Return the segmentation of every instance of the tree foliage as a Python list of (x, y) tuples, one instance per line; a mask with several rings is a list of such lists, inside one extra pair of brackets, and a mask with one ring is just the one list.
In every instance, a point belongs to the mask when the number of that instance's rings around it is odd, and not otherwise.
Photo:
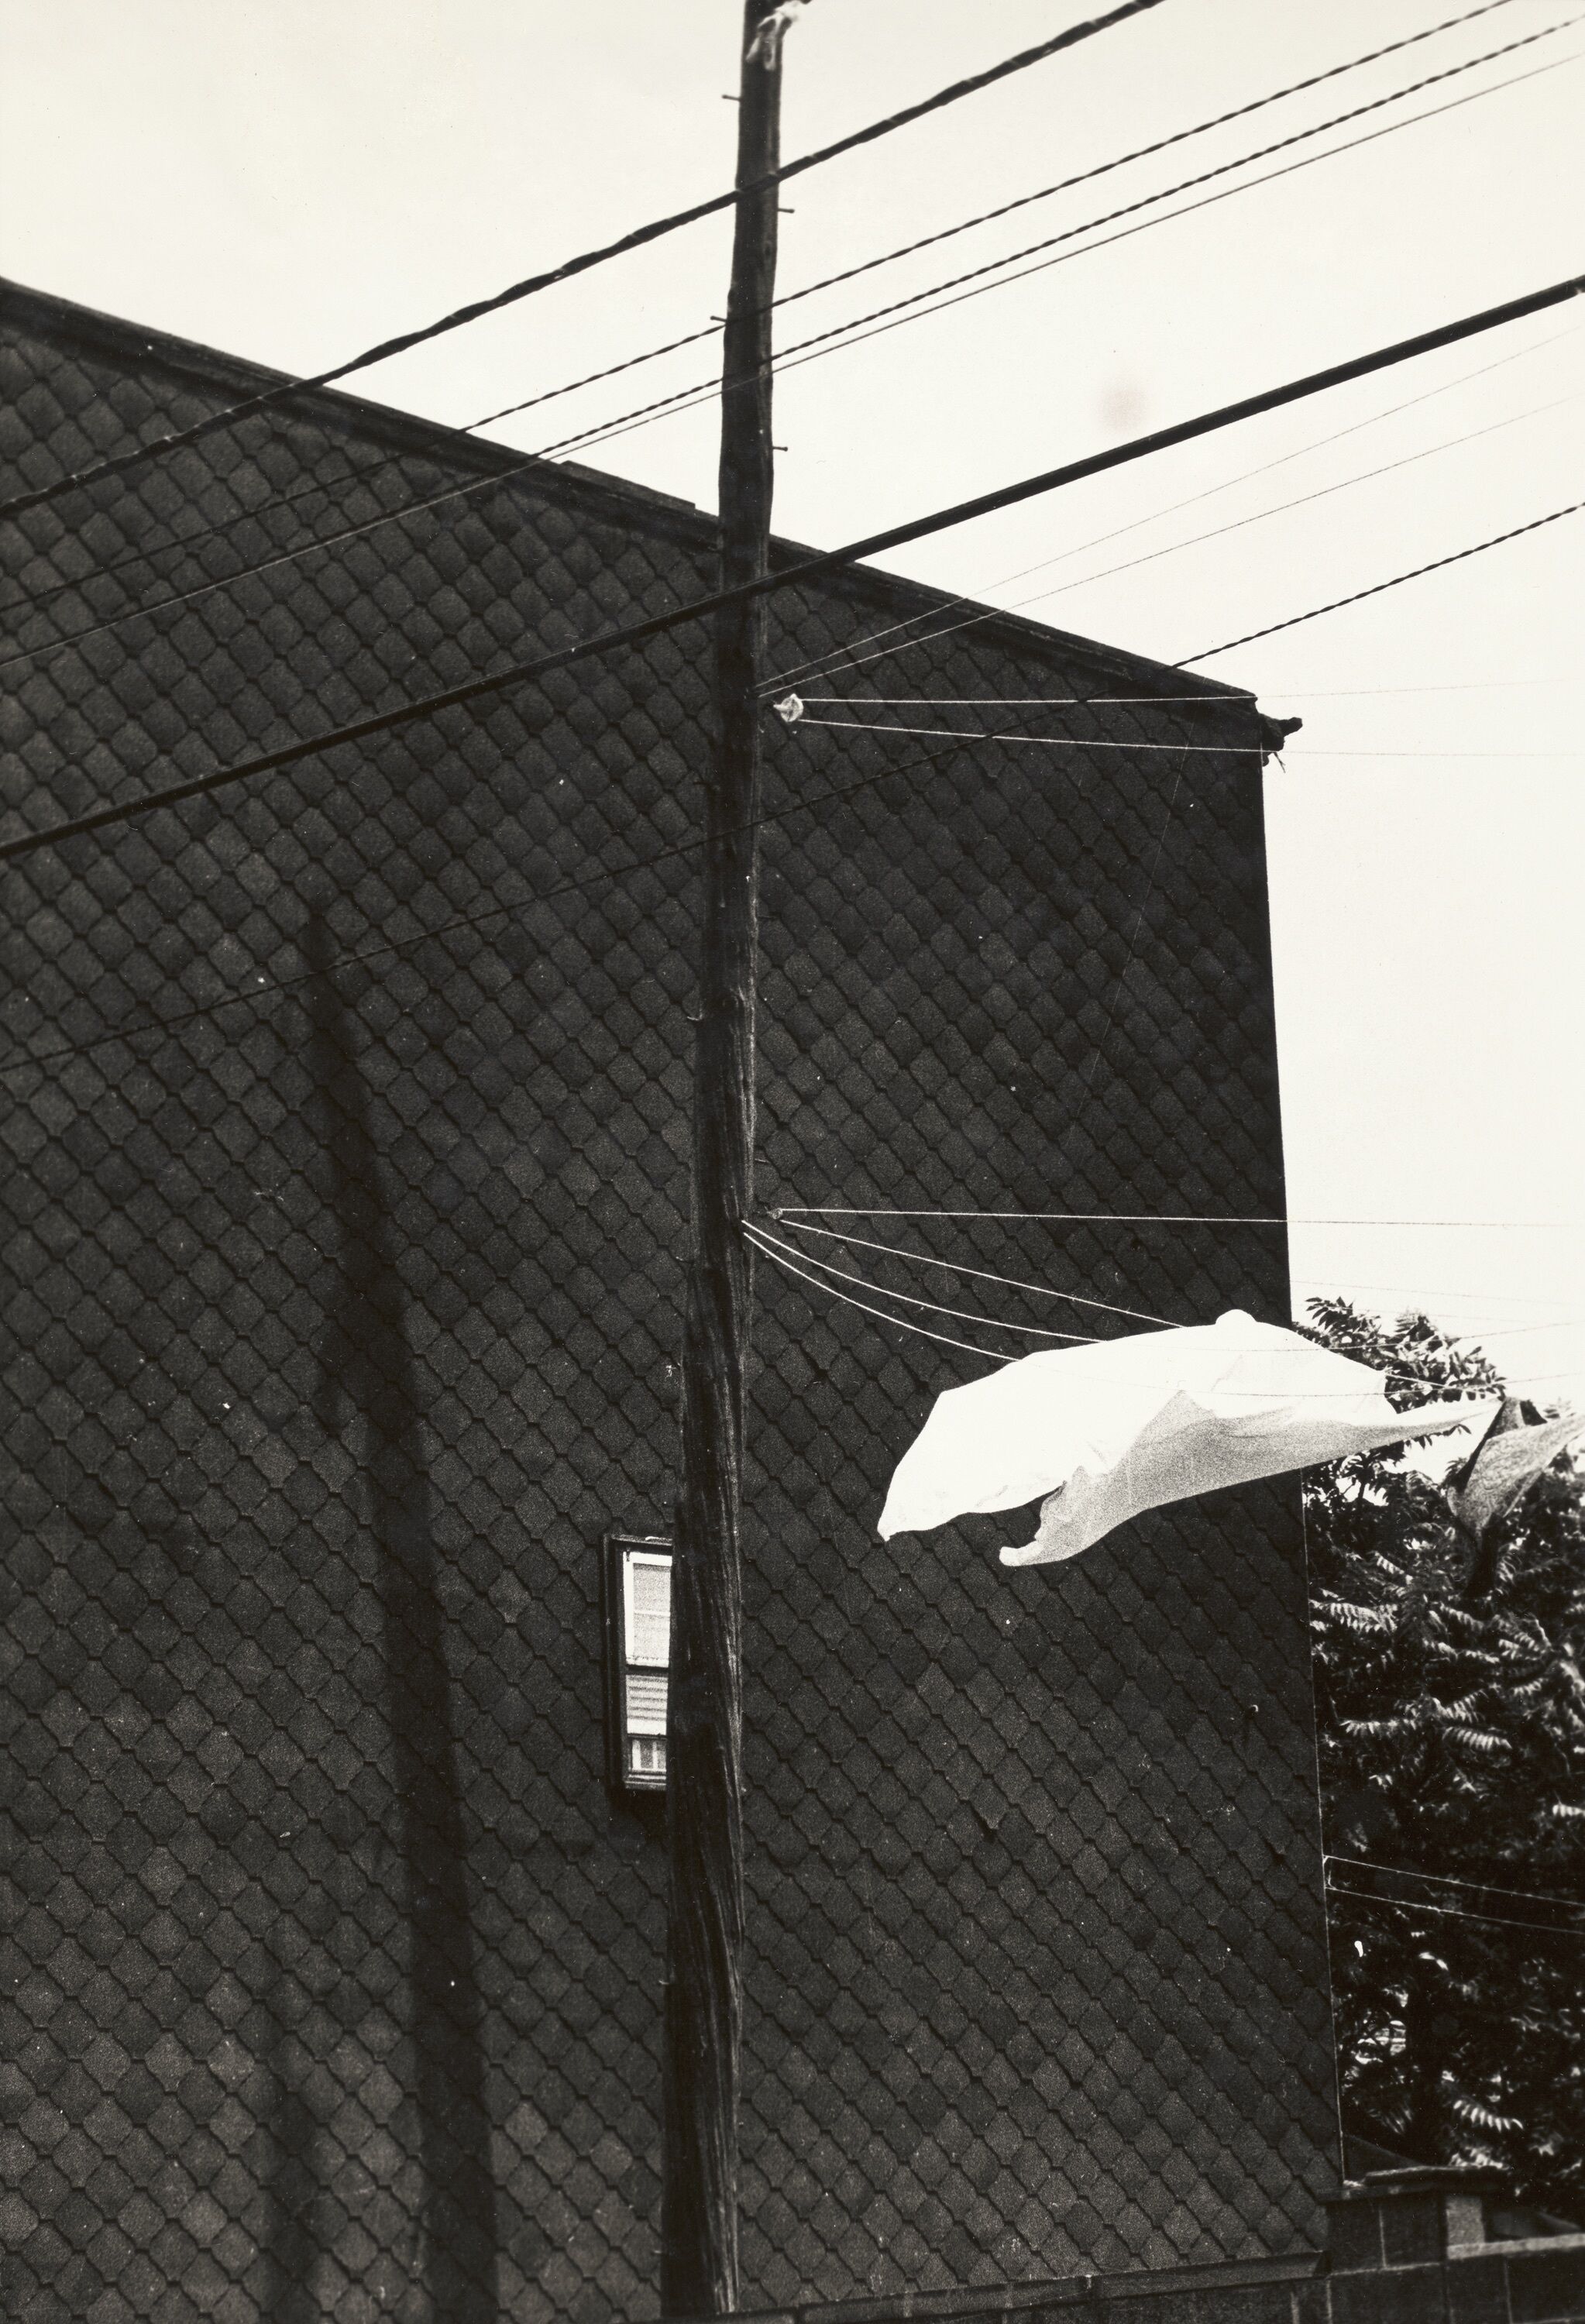
[[(1479, 1545), (1460, 1531), (1439, 1484), (1381, 1453), (1352, 1457), (1306, 1477), (1305, 1501), (1315, 1644), (1324, 1827), (1331, 1863), (1333, 1974), (1346, 2124), (1415, 2161), (1495, 2165), (1525, 2198), (1578, 2212), (1585, 2195), (1585, 1470), (1561, 1457)], [(1489, 1360), (1458, 1348), (1421, 1314), (1388, 1326), (1341, 1302), (1311, 1302), (1313, 1337), (1395, 1376), (1387, 1393), (1397, 1408), (1501, 1388)]]

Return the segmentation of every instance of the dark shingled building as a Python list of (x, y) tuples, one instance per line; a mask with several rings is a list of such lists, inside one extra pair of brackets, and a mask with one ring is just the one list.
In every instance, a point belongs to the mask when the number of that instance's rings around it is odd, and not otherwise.
[[(664, 1866), (653, 1802), (612, 1783), (602, 1544), (668, 1528), (687, 1183), (698, 780), (711, 731), (706, 639), (691, 629), (271, 777), (29, 855), (9, 872), (4, 1059), (11, 1301), (4, 2112), (5, 2313), (17, 2324), (475, 2324), (654, 2314)], [(742, 2208), (745, 2304), (768, 2307), (1245, 2262), (1313, 2246), (1338, 2167), (1297, 1497), (1291, 1480), (1144, 1517), (1071, 1567), (1002, 1572), (1003, 1519), (880, 1545), (873, 1526), (889, 1471), (937, 1392), (981, 1366), (762, 1264), (758, 1285), (746, 1591), (749, 1916)], [(1087, 747), (969, 750), (772, 724), (765, 833), (760, 1180), (764, 1204), (1101, 1215), (1091, 1223), (935, 1216), (857, 1227), (878, 1240), (1181, 1321), (1287, 1310), (1280, 1232), (1132, 1224), (1114, 1215), (1283, 1211), (1259, 770), (1277, 734), (1246, 695), (1058, 632), (857, 571), (773, 599), (771, 669), (789, 670), (889, 624), (917, 639), (877, 693), (1081, 698), (1035, 718)], [(702, 592), (712, 581), (711, 521), (667, 498), (321, 392), (4, 524), (6, 835), (268, 750)], [(270, 374), (14, 288), (0, 302), (0, 490), (10, 494), (256, 391)], [(911, 1262), (810, 1244), (873, 1282), (1033, 1326), (1134, 1328)], [(912, 1311), (951, 1336), (1017, 1342)]]

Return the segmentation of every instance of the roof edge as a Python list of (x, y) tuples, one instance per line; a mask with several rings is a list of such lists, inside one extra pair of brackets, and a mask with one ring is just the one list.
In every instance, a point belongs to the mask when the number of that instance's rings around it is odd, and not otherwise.
[[(300, 413), (330, 429), (370, 433), (400, 451), (466, 466), (534, 490), (602, 507), (603, 512), (659, 520), (707, 549), (715, 546), (715, 519), (691, 502), (575, 462), (538, 461), (520, 449), (479, 438), (451, 426), (334, 388), (297, 388), (291, 374), (0, 276), (0, 318), (123, 361), (154, 362), (194, 382), (243, 396), (278, 387), (294, 388), (290, 402)], [(1166, 680), (1180, 693), (1202, 698), (1208, 712), (1223, 707), (1247, 713), (1257, 704), (1253, 691), (942, 590), (871, 564), (834, 567), (823, 579), (895, 612), (900, 601), (920, 616), (960, 607), (966, 617), (1000, 641), (1069, 661), (1075, 659), (1156, 693)], [(772, 567), (791, 565), (824, 552), (779, 535), (771, 542)], [(1256, 713), (1263, 755), (1277, 750), (1290, 724)]]

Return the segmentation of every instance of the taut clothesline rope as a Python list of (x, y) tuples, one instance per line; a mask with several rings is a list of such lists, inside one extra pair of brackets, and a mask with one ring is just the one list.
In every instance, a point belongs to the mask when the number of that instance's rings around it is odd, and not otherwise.
[(796, 1220), (783, 1218), (783, 1222), (799, 1232), (824, 1236), (856, 1247), (878, 1251), (918, 1264), (985, 1280), (1000, 1286), (1017, 1289), (1164, 1327), (1173, 1328), (1169, 1319), (1065, 1290), (1007, 1277), (997, 1273), (862, 1237), (843, 1234), (826, 1228), (805, 1225)]
[[(1003, 1364), (1018, 1360), (931, 1330), (844, 1293), (783, 1254), (789, 1249), (751, 1222), (744, 1222), (743, 1233), (752, 1247), (774, 1263), (832, 1298), (905, 1331)], [(1031, 1332), (1036, 1328), (1005, 1323), (889, 1290), (859, 1276), (811, 1259), (807, 1265), (859, 1285), (879, 1298), (890, 1299), (955, 1319), (972, 1320), (991, 1329)], [(1451, 1385), (1417, 1371), (1387, 1370), (1380, 1377), (1396, 1383), (1440, 1387)], [(1102, 1336), (1057, 1333), (1038, 1334), (1089, 1345), (1097, 1345)], [(1410, 1424), (1418, 1407), (1412, 1407), (1401, 1416), (1405, 1421), (1405, 1441), (1415, 1434)], [(1570, 1371), (1540, 1376), (1544, 1379), (1573, 1377)], [(1165, 1330), (1173, 1331), (1183, 1327), (1163, 1324)]]
[[(1225, 708), (1227, 697), (1199, 693), (1189, 695), (1064, 695), (1031, 697), (975, 696), (904, 696), (802, 695), (804, 703), (852, 707), (900, 706), (944, 708), (960, 706), (1016, 707), (1101, 706), (1194, 703), (1206, 707)], [(1560, 676), (1493, 681), (1470, 681), (1427, 686), (1315, 690), (1308, 686), (1278, 690), (1302, 694), (1308, 700), (1473, 690), (1504, 690), (1528, 686), (1577, 684), (1575, 678)]]
[[(927, 738), (948, 738), (967, 742), (1072, 748), (1085, 751), (1120, 751), (1139, 752), (1179, 752), (1228, 756), (1259, 749), (1261, 745), (1226, 742), (1211, 744), (1122, 741), (1079, 736), (945, 729), (871, 720), (821, 718), (790, 715), (779, 705), (786, 723), (815, 727)], [(1535, 751), (1487, 750), (1467, 751), (1387, 750), (1359, 747), (1342, 749), (1313, 749), (1303, 746), (1279, 751), (1280, 757), (1331, 756), (1350, 759), (1369, 758), (1457, 760), (1574, 760), (1585, 755), (1580, 751)]]
[(745, 1227), (746, 1238), (772, 1263), (825, 1293), (826, 1296), (912, 1333), (982, 1358), (1004, 1363), (1013, 1360), (981, 1347), (916, 1324), (837, 1290), (760, 1240), (753, 1227)]
[(749, 1226), (745, 1231), (757, 1249), (772, 1257), (778, 1250), (791, 1258), (805, 1258), (824, 1275), (831, 1275), (887, 1298), (937, 1314), (1038, 1338), (1090, 1343), (1097, 1336), (1004, 1321), (901, 1293), (871, 1283), (866, 1277), (798, 1251), (765, 1230)]
[(1572, 1910), (1585, 1912), (1585, 1896), (1569, 1897), (1554, 1892), (1537, 1892), (1516, 1889), (1502, 1883), (1479, 1880), (1464, 1876), (1434, 1875), (1403, 1866), (1385, 1865), (1374, 1860), (1328, 1853), (1323, 1861), (1341, 1865), (1350, 1870), (1365, 1870), (1513, 1897), (1517, 1900), (1555, 1904)]
[(789, 715), (778, 704), (786, 723), (812, 727), (852, 729), (862, 732), (947, 739), (967, 743), (1027, 743), (1064, 746), (1085, 750), (1158, 752), (1187, 752), (1224, 756), (1255, 752), (1263, 747), (1257, 743), (1218, 742), (1211, 744), (1147, 742), (1129, 742), (1077, 736), (1031, 735), (920, 727), (868, 720), (811, 718), (796, 714)]
[(802, 1217), (896, 1218), (953, 1221), (988, 1221), (1101, 1224), (1269, 1227), (1300, 1226), (1454, 1229), (1508, 1229), (1551, 1232), (1580, 1232), (1584, 1222), (1454, 1219), (1355, 1218), (1290, 1215), (1037, 1212), (1025, 1211), (838, 1206), (828, 1205), (778, 1205), (769, 1214), (781, 1222)]
[(1553, 1924), (1510, 1916), (1476, 1913), (1460, 1907), (1439, 1905), (1345, 1887), (1329, 1880), (1328, 1886), (1332, 1895), (1413, 1914), (1424, 1914), (1529, 1931), (1548, 1937), (1585, 1937), (1585, 1923)]

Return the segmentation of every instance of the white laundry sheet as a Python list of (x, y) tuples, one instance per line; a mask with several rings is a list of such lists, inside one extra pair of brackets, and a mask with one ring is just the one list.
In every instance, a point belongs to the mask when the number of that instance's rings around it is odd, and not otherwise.
[(1497, 1400), (1434, 1404), (1405, 1416), (1387, 1405), (1383, 1374), (1289, 1331), (1232, 1311), (1212, 1326), (1175, 1328), (1032, 1355), (942, 1396), (895, 1472), (878, 1528), (882, 1537), (935, 1527), (964, 1513), (1018, 1508), (1046, 1495), (1035, 1541), (1000, 1553), (1005, 1564), (1053, 1563), (1076, 1554), (1139, 1512), (1186, 1498), (1470, 1424), (1481, 1430), (1490, 1422)]
[(1524, 1404), (1515, 1400), (1504, 1403), (1489, 1432), (1471, 1459), (1448, 1480), (1447, 1498), (1454, 1517), (1465, 1531), (1478, 1540), (1517, 1506), (1537, 1478), (1569, 1444), (1585, 1434), (1585, 1415), (1569, 1411), (1531, 1425), (1523, 1425)]

